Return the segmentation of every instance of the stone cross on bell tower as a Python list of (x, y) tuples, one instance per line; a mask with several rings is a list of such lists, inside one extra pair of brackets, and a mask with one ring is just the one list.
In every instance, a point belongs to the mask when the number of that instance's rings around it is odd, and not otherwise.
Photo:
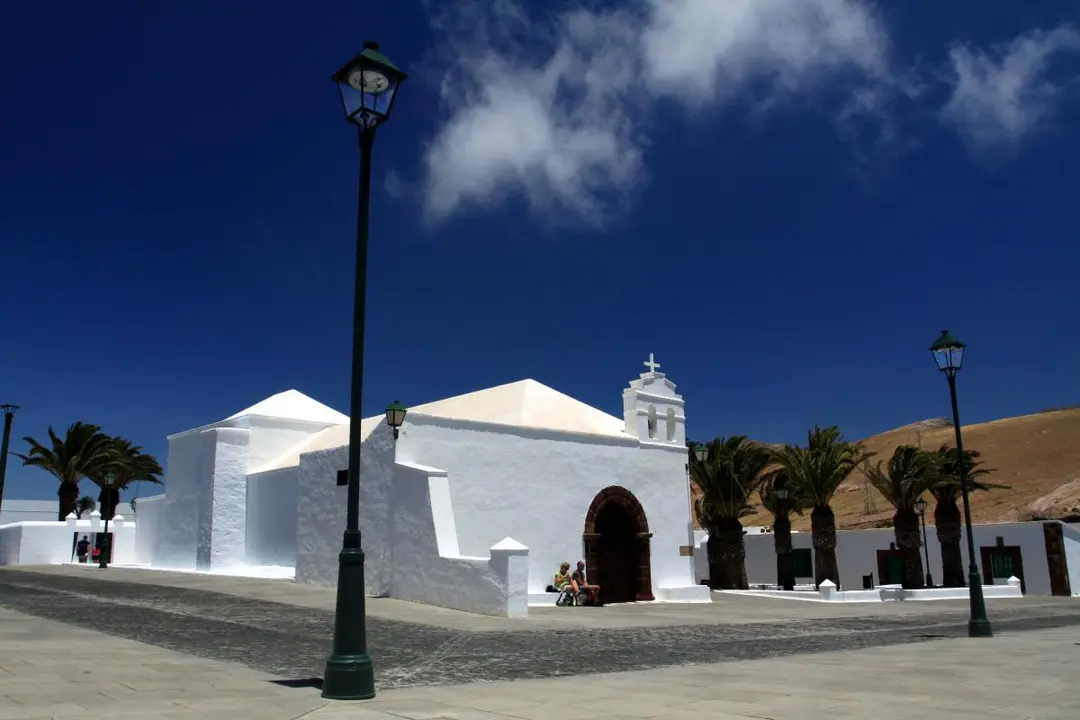
[(676, 385), (657, 369), (662, 366), (655, 359), (654, 353), (650, 353), (647, 361), (643, 363), (647, 371), (631, 382), (629, 387), (623, 391), (625, 432), (649, 443), (668, 444), (685, 447), (685, 424), (684, 401), (675, 391)]

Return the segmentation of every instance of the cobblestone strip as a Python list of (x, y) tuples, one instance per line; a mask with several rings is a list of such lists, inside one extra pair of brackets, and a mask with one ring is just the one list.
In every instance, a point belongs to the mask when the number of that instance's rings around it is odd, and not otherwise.
[[(422, 625), (368, 617), (369, 646), (381, 688), (562, 676), (774, 657), (918, 642), (941, 637), (963, 637), (966, 633), (966, 615), (960, 611), (929, 612), (910, 615), (790, 622), (597, 630), (459, 632)], [(0, 603), (17, 611), (211, 659), (236, 663), (286, 678), (320, 677), (333, 633), (333, 613), (197, 590), (5, 571), (0, 577)], [(1080, 624), (1080, 606), (1011, 608), (998, 606), (992, 619), (998, 632), (1042, 629)]]

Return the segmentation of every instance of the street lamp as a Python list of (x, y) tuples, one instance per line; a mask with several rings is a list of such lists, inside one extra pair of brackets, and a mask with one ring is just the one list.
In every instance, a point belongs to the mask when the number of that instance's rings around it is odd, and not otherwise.
[(939, 338), (931, 345), (930, 349), (939, 370), (945, 373), (949, 386), (955, 434), (958, 472), (959, 472), (969, 556), (969, 585), (970, 617), (968, 627), (969, 637), (989, 637), (993, 635), (992, 628), (987, 616), (981, 578), (976, 559), (970, 508), (967, 469), (964, 453), (956, 390), (956, 375), (961, 368), (966, 346), (945, 329)]
[(694, 449), (694, 456), (698, 462), (705, 462), (708, 456), (708, 446), (705, 444), (698, 444)]
[(103, 504), (106, 510), (104, 525), (104, 532), (101, 542), (99, 560), (99, 568), (104, 569), (108, 568), (109, 552), (111, 543), (109, 541), (109, 518), (112, 513), (109, 509), (112, 504), (112, 489), (115, 482), (115, 474), (111, 471), (105, 474), (104, 480), (105, 488), (104, 496), (108, 502)]
[(396, 400), (386, 408), (385, 413), (388, 425), (392, 428), (394, 440), (397, 440), (399, 436), (399, 430), (404, 421), (408, 409)]
[(338, 87), (347, 121), (357, 127), (359, 139), (360, 167), (356, 245), (348, 468), (346, 522), (339, 562), (333, 646), (325, 668), (322, 696), (327, 699), (346, 700), (368, 699), (375, 696), (374, 669), (366, 645), (366, 601), (364, 579), (364, 557), (359, 526), (361, 428), (369, 203), (372, 147), (377, 128), (389, 119), (398, 89), (407, 76), (381, 54), (377, 42), (365, 42), (363, 51), (347, 63), (331, 77)]
[(9, 404), (2, 404), (0, 408), (4, 415), (4, 422), (2, 438), (0, 442), (0, 509), (2, 509), (7, 460), (13, 416), (20, 406)]
[(926, 565), (925, 572), (925, 584), (927, 588), (933, 588), (933, 583), (929, 560), (925, 519), (925, 515), (928, 504), (924, 498), (920, 497), (916, 501), (914, 505), (916, 510), (919, 514), (922, 531), (922, 536), (924, 552), (924, 560)]
[(774, 542), (777, 548), (777, 566), (778, 584), (784, 591), (794, 591), (793, 565), (790, 520), (787, 513), (788, 501), (790, 493), (787, 487), (787, 478), (782, 474), (778, 474), (773, 483), (772, 492), (777, 504), (775, 517)]

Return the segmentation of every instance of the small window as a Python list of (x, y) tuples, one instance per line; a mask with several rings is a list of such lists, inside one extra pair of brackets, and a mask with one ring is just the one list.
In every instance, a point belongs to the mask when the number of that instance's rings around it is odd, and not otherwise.
[(676, 432), (676, 425), (675, 412), (673, 408), (668, 408), (666, 412), (666, 419), (667, 441), (674, 441)]
[(649, 406), (648, 411), (648, 419), (647, 423), (648, 437), (652, 439), (657, 437), (657, 412), (655, 406)]

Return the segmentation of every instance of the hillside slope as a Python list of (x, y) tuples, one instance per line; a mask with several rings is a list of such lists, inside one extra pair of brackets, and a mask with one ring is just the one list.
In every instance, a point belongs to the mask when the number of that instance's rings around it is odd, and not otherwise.
[[(987, 481), (1007, 485), (1011, 488), (972, 495), (972, 512), (974, 522), (998, 522), (1061, 517), (1080, 514), (1080, 409), (1067, 409), (1009, 418), (962, 427), (965, 448), (981, 451), (985, 467), (996, 470)], [(863, 528), (890, 525), (893, 508), (874, 490), (867, 487), (863, 473), (857, 470), (840, 489), (832, 504), (839, 528)], [(927, 449), (954, 444), (953, 428), (944, 421), (926, 421), (899, 428), (865, 439), (867, 450), (877, 453), (871, 462), (888, 459), (899, 444), (915, 444)], [(771, 524), (771, 517), (758, 503), (753, 514), (743, 518), (743, 526)], [(794, 528), (802, 530), (810, 529), (807, 517), (794, 517)], [(927, 519), (932, 522), (933, 498), (928, 495)], [(868, 498), (871, 512), (867, 513)]]

